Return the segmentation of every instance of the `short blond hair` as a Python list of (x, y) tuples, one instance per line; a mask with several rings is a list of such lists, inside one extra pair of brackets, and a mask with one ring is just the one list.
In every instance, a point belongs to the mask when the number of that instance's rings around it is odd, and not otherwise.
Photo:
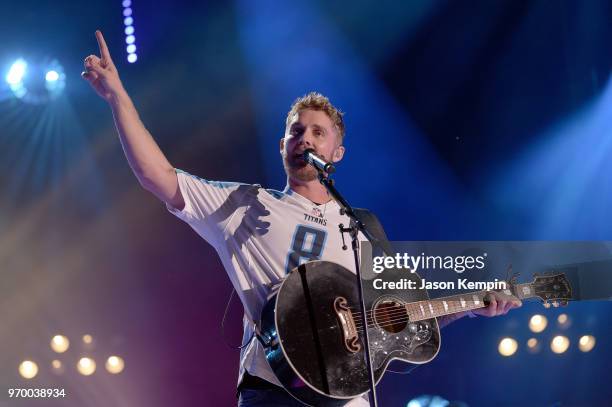
[(322, 111), (328, 115), (337, 131), (340, 138), (340, 143), (344, 142), (345, 128), (343, 118), (344, 113), (331, 104), (331, 103), (327, 97), (317, 92), (311, 92), (301, 97), (296, 99), (292, 105), (286, 119), (286, 127), (288, 127), (294, 115), (304, 110), (309, 109), (318, 111)]

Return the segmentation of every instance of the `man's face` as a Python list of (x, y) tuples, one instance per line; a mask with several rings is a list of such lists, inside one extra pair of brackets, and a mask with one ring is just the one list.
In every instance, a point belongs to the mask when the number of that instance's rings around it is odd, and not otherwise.
[(313, 149), (315, 153), (327, 161), (336, 162), (341, 160), (344, 152), (344, 147), (340, 145), (340, 137), (332, 121), (324, 111), (305, 109), (294, 115), (286, 129), (285, 137), (279, 142), (285, 170), (289, 177), (302, 182), (316, 180), (318, 176), (317, 170), (303, 160), (303, 152), (307, 149)]

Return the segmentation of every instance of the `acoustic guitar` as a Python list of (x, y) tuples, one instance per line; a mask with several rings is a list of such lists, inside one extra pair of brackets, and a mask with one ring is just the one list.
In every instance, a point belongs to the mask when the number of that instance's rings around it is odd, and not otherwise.
[[(360, 314), (355, 274), (335, 263), (324, 261), (311, 261), (296, 268), (289, 274), (263, 308), (258, 337), (264, 347), (267, 360), (277, 377), (289, 393), (304, 404), (314, 406), (340, 406), (369, 390), (364, 348), (362, 340), (364, 329), (368, 330), (375, 381), (379, 382), (390, 362), (395, 359), (414, 364), (428, 363), (436, 356), (440, 348), (440, 329), (435, 318), (486, 306), (486, 291), (479, 291), (430, 300), (426, 290), (401, 290), (387, 291), (375, 290), (371, 284), (363, 284), (367, 311), (365, 316)], [(545, 304), (564, 305), (571, 299), (571, 286), (563, 273), (550, 273), (536, 276), (532, 282), (524, 284), (511, 283), (506, 293), (521, 299), (540, 298)], [(400, 270), (386, 270), (386, 282), (408, 278), (416, 280), (416, 287), (420, 287), (420, 276)]]

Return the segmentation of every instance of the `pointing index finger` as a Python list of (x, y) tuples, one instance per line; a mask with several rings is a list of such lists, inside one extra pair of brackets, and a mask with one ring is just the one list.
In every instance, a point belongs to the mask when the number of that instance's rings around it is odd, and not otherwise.
[(106, 61), (111, 62), (112, 60), (107, 46), (103, 36), (100, 30), (96, 30), (95, 34), (99, 47), (101, 58), (105, 60)]

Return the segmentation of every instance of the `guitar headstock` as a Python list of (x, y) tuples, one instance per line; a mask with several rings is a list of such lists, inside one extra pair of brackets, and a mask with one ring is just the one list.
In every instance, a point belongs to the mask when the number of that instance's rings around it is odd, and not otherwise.
[(533, 296), (538, 297), (543, 301), (545, 307), (548, 308), (552, 305), (555, 307), (567, 305), (568, 301), (572, 299), (572, 289), (569, 281), (564, 273), (561, 273), (552, 271), (542, 274), (534, 273), (534, 280), (530, 284)]

